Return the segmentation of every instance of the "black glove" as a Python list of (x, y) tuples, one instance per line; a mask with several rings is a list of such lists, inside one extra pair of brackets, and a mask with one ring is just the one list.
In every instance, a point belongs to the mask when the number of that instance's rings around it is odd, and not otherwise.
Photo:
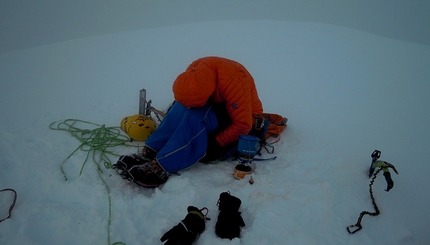
[(239, 210), (241, 204), (241, 200), (238, 198), (229, 194), (228, 192), (222, 192), (220, 196), (218, 203), (219, 209), (219, 213), (218, 218), (215, 229), (216, 229), (216, 233), (219, 237), (224, 238), (232, 239), (236, 237), (240, 237), (240, 227), (244, 227), (245, 224), (241, 216), (241, 213), (237, 210)]
[(392, 180), (390, 172), (384, 172), (383, 174), (387, 183), (387, 188), (388, 189), (384, 190), (388, 192), (391, 189), (393, 188), (394, 184), (393, 180)]
[(187, 207), (188, 213), (184, 219), (177, 225), (172, 228), (161, 237), (161, 242), (167, 241), (164, 245), (191, 245), (204, 230), (205, 228), (205, 218), (201, 211), (197, 208), (193, 206)]

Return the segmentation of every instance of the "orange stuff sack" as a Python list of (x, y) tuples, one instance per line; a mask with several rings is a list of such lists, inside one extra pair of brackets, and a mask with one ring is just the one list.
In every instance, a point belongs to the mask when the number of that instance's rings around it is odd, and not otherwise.
[(288, 120), (287, 118), (277, 114), (269, 113), (264, 113), (261, 115), (269, 121), (269, 124), (266, 133), (266, 140), (270, 137), (279, 137), (279, 136), (287, 126), (287, 122)]

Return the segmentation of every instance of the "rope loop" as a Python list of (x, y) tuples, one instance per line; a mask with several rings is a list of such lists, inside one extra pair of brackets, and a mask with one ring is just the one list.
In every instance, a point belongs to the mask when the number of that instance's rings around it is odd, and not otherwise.
[[(101, 164), (107, 169), (111, 169), (113, 165), (108, 155), (118, 157), (121, 155), (114, 153), (111, 149), (120, 146), (133, 147), (137, 147), (129, 144), (130, 140), (129, 137), (124, 135), (119, 127), (108, 127), (87, 121), (75, 119), (67, 119), (60, 122), (57, 121), (50, 124), (49, 129), (56, 130), (65, 131), (78, 140), (81, 144), (65, 159), (60, 167), (66, 181), (67, 177), (63, 168), (63, 164), (75, 153), (80, 150), (88, 153), (80, 170), (79, 177), (81, 175), (86, 164), (92, 154), (92, 159), (98, 166), (99, 171), (102, 171), (100, 167)], [(82, 125), (87, 128), (81, 128), (77, 125)]]

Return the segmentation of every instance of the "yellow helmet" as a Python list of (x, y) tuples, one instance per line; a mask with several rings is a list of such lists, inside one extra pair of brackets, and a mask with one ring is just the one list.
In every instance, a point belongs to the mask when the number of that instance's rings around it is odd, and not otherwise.
[(145, 141), (156, 129), (156, 123), (154, 119), (152, 117), (138, 114), (134, 115), (125, 117), (121, 122), (121, 129), (132, 139), (138, 141)]

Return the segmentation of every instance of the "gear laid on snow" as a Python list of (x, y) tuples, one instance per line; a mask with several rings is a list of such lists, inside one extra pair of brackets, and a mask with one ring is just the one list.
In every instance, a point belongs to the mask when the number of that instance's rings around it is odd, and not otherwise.
[(252, 167), (247, 164), (241, 164), (243, 163), (236, 165), (235, 169), (234, 170), (233, 176), (237, 179), (241, 179), (245, 178), (246, 175), (252, 174), (253, 170)]
[(2, 222), (11, 217), (12, 211), (16, 203), (17, 198), (17, 194), (15, 190), (10, 188), (8, 188), (0, 190), (0, 192), (4, 192), (9, 191), (13, 193), (14, 195), (14, 197), (12, 203), (9, 208), (8, 215), (6, 218), (0, 219), (0, 222)]
[[(269, 158), (255, 158), (256, 155), (261, 156), (261, 151), (263, 148), (270, 154), (274, 154), (274, 147), (271, 145), (279, 140), (280, 133), (286, 128), (288, 119), (277, 114), (262, 113), (262, 115), (254, 116), (253, 130), (247, 135), (242, 135), (239, 137), (237, 149), (238, 159), (240, 164), (236, 165), (233, 175), (237, 179), (243, 179), (247, 174), (252, 174), (253, 170), (250, 164), (254, 161), (263, 161), (276, 159), (276, 156)], [(267, 140), (268, 137), (276, 137), (277, 139), (270, 144)]]
[(392, 168), (395, 173), (398, 174), (398, 173), (395, 167), (391, 164), (385, 161), (378, 161), (376, 160), (380, 158), (381, 152), (377, 150), (376, 150), (371, 154), (372, 159), (372, 163), (369, 170), (369, 178), (370, 178), (376, 168), (380, 168), (384, 172), (383, 174), (387, 183), (387, 187), (386, 191), (388, 192), (389, 190), (393, 188), (394, 184), (393, 179), (392, 181), (391, 175), (388, 168)]
[(241, 135), (239, 138), (238, 143), (237, 150), (239, 154), (239, 161), (242, 163), (251, 163), (258, 151), (259, 147), (259, 143), (260, 139), (258, 137), (250, 135)]
[(377, 150), (373, 150), (375, 151), (371, 154), (372, 161), (369, 169), (369, 173), (368, 177), (370, 178), (372, 175), (375, 169), (373, 165), (380, 157), (381, 155), (381, 151)]
[[(117, 157), (121, 155), (114, 153), (111, 149), (119, 146), (132, 147), (137, 147), (129, 144), (129, 139), (126, 135), (122, 134), (120, 127), (108, 127), (86, 121), (74, 119), (68, 119), (61, 122), (54, 122), (49, 125), (49, 129), (56, 130), (65, 131), (71, 134), (71, 135), (82, 143), (65, 159), (60, 167), (60, 169), (63, 174), (65, 180), (67, 181), (68, 179), (64, 170), (63, 166), (69, 158), (70, 158), (79, 150), (88, 153), (82, 165), (79, 175), (80, 177), (84, 168), (89, 159), (92, 159), (97, 166), (100, 173), (102, 164), (107, 169), (112, 169), (112, 164), (109, 155)], [(77, 126), (82, 124), (88, 128), (81, 128)], [(88, 127), (96, 127), (98, 128), (91, 129)]]
[[(351, 225), (347, 227), (347, 231), (351, 234), (353, 234), (362, 229), (361, 222), (364, 215), (376, 216), (380, 214), (379, 208), (376, 204), (373, 194), (372, 186), (376, 178), (380, 171), (383, 171), (387, 184), (387, 189), (384, 191), (388, 191), (393, 188), (394, 184), (389, 171), (389, 168), (392, 168), (395, 173), (398, 174), (398, 172), (395, 167), (391, 164), (387, 162), (383, 161), (377, 161), (382, 153), (376, 149), (371, 155), (372, 159), (372, 163), (369, 172), (369, 178), (373, 174), (372, 178), (369, 185), (369, 189), (370, 195), (375, 212), (363, 211), (361, 212), (356, 224), (355, 225)], [(373, 171), (378, 168), (376, 172)]]
[(243, 219), (240, 212), (238, 211), (242, 202), (239, 198), (233, 196), (228, 192), (221, 193), (218, 201), (219, 213), (218, 218), (215, 229), (216, 233), (219, 237), (224, 238), (232, 239), (240, 236), (240, 229), (245, 226)]
[(165, 233), (160, 239), (161, 243), (167, 241), (164, 245), (191, 245), (205, 229), (205, 224), (206, 216), (201, 212), (207, 208), (199, 209), (193, 206), (188, 206), (187, 211), (189, 212), (184, 219), (178, 224)]
[(156, 129), (156, 123), (154, 119), (152, 117), (145, 115), (135, 114), (137, 115), (129, 116), (123, 118), (120, 124), (122, 130), (132, 139), (138, 141), (145, 141)]
[[(270, 154), (274, 154), (274, 148), (272, 144), (277, 143), (280, 139), (280, 135), (284, 130), (287, 126), (288, 119), (280, 115), (272, 113), (264, 113), (261, 115), (254, 116), (254, 120), (253, 127), (249, 134), (259, 138), (259, 147), (255, 155), (261, 156), (261, 151), (263, 148)], [(269, 137), (270, 138), (276, 138), (273, 140), (268, 141)], [(265, 159), (255, 159), (258, 160), (267, 160)]]

